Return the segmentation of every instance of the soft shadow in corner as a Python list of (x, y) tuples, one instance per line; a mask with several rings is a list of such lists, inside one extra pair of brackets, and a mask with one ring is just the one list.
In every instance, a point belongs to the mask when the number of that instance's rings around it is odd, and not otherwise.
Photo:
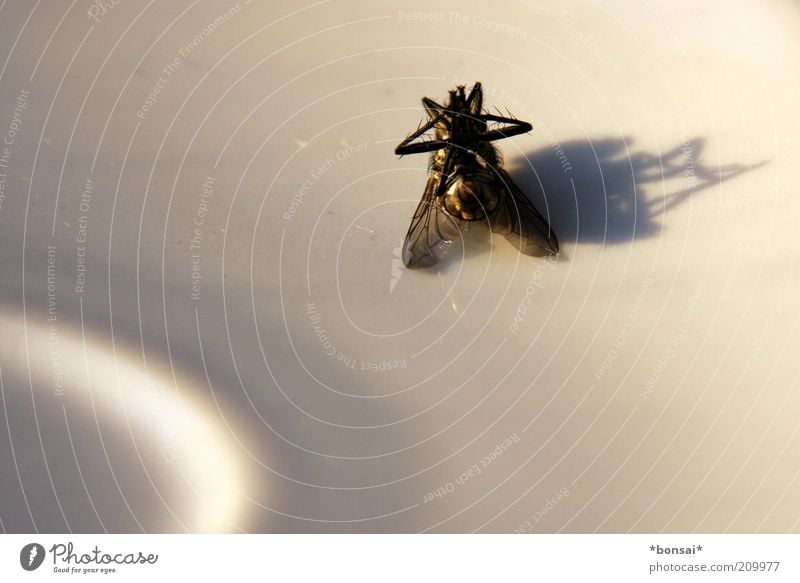
[[(704, 139), (696, 138), (663, 154), (637, 151), (630, 138), (569, 141), (561, 145), (562, 152), (551, 147), (539, 149), (526, 156), (514, 160), (508, 165), (511, 176), (549, 220), (561, 243), (580, 242), (616, 244), (656, 234), (662, 227), (660, 219), (664, 212), (684, 202), (694, 194), (763, 165), (764, 161), (753, 164), (733, 164), (716, 167), (703, 164)], [(653, 186), (648, 197), (643, 195), (644, 186), (651, 183), (662, 183), (663, 186)]]

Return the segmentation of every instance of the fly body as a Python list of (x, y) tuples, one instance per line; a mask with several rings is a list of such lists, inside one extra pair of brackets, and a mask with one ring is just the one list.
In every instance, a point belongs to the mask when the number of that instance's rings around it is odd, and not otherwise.
[(529, 123), (509, 117), (494, 115), (484, 111), (481, 84), (476, 82), (468, 94), (462, 84), (450, 91), (446, 107), (425, 96), (422, 100), (429, 120), (399, 144), (394, 151), (399, 155), (431, 153), (428, 182), (413, 218), (403, 246), (403, 262), (408, 267), (429, 267), (442, 259), (451, 244), (470, 223), (477, 222), (506, 237), (522, 252), (531, 256), (558, 253), (558, 242), (549, 224), (511, 179), (503, 168), (499, 152), (491, 142), (530, 131), (532, 127)]

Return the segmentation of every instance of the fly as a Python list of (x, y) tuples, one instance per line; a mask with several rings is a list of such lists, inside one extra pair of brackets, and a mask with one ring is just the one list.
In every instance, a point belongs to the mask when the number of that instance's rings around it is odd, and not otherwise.
[[(467, 226), (476, 221), (486, 226), (493, 232), (503, 235), (524, 254), (541, 256), (558, 253), (558, 241), (548, 223), (503, 168), (500, 153), (491, 142), (531, 131), (531, 124), (517, 119), (490, 114), (482, 110), (483, 95), (480, 82), (476, 82), (467, 96), (463, 84), (449, 91), (449, 101), (445, 107), (425, 96), (422, 101), (429, 119), (395, 148), (397, 155), (432, 153), (427, 184), (405, 239), (402, 252), (403, 263), (410, 268), (432, 266), (442, 259), (453, 242)], [(426, 135), (433, 129), (433, 136)]]

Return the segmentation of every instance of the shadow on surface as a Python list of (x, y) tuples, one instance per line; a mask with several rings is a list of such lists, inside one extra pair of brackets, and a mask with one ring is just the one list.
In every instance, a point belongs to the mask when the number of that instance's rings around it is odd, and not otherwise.
[(562, 144), (561, 152), (550, 147), (535, 150), (526, 156), (515, 159), (508, 165), (511, 176), (549, 220), (561, 243), (567, 242), (616, 244), (654, 235), (662, 229), (665, 212), (685, 202), (693, 195), (763, 165), (765, 161), (752, 164), (731, 164), (715, 167), (703, 163), (705, 139), (697, 138), (664, 153), (637, 151), (631, 138), (578, 140)]

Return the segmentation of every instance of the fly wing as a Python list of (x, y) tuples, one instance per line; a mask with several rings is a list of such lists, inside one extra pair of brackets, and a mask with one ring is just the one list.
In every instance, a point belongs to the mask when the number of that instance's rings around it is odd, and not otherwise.
[(489, 220), (489, 227), (493, 232), (504, 235), (508, 240), (524, 254), (538, 256), (557, 253), (559, 248), (557, 239), (547, 220), (543, 217), (523, 192), (513, 181), (504, 169), (498, 167), (497, 172), (498, 189), (501, 189), (500, 204)]
[(460, 230), (456, 220), (434, 204), (440, 180), (439, 175), (435, 173), (429, 177), (422, 199), (416, 210), (404, 242), (402, 256), (405, 266), (410, 268), (423, 267), (429, 267), (440, 261), (446, 254), (452, 243), (460, 234)]

